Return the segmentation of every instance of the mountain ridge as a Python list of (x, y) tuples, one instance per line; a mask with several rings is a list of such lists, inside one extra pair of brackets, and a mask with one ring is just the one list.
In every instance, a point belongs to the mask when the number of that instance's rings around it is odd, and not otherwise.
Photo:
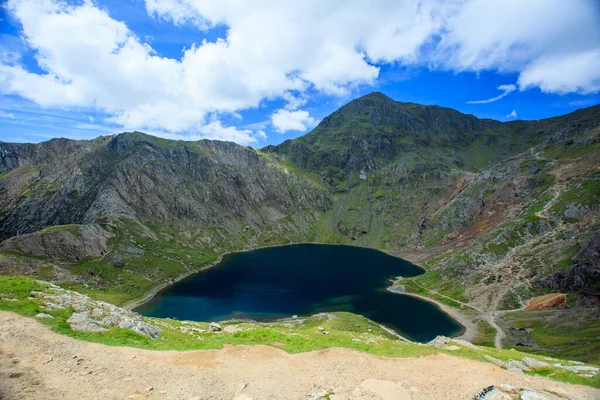
[[(39, 144), (0, 143), (0, 253), (0, 273), (38, 276), (119, 304), (126, 303), (177, 277), (206, 267), (227, 252), (295, 242), (344, 243), (381, 249), (416, 262), (428, 270), (424, 275), (398, 283), (408, 291), (446, 302), (453, 301), (478, 309), (482, 333), (488, 320), (509, 330), (526, 322), (508, 319), (526, 317), (518, 311), (529, 298), (558, 289), (569, 294), (571, 308), (556, 312), (580, 328), (598, 325), (598, 320), (578, 321), (577, 314), (600, 306), (600, 267), (591, 257), (599, 243), (600, 105), (546, 120), (501, 122), (481, 119), (446, 108), (395, 102), (379, 92), (354, 100), (323, 120), (311, 133), (279, 145), (255, 149), (218, 141), (171, 141), (134, 131), (85, 141), (57, 139)], [(585, 358), (599, 347), (593, 340), (575, 348), (560, 334), (554, 339)], [(493, 312), (503, 309), (516, 311), (494, 320)], [(526, 323), (546, 323), (542, 315)], [(507, 334), (507, 346), (519, 341)], [(101, 246), (85, 246), (96, 239)]]

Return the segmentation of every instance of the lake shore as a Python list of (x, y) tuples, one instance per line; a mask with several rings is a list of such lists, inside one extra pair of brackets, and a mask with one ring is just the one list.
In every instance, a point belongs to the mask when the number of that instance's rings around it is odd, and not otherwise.
[[(140, 307), (154, 298), (162, 291), (175, 284), (193, 275), (217, 266), (222, 263), (223, 259), (227, 256), (235, 254), (271, 248), (305, 244), (320, 245), (325, 243), (303, 242), (296, 242), (292, 243), (271, 245), (254, 248), (249, 248), (222, 254), (213, 262), (199, 269), (187, 272), (167, 282), (162, 282), (141, 298), (133, 301), (123, 306), (124, 309), (134, 310)], [(385, 289), (393, 293), (416, 297), (434, 304), (444, 312), (450, 316), (455, 320), (463, 327), (463, 331), (457, 335), (453, 335), (454, 338), (470, 341), (477, 335), (477, 327), (474, 322), (458, 310), (426, 296), (395, 290), (391, 286)], [(411, 260), (407, 260), (396, 253), (363, 246), (359, 246), (351, 244), (338, 244), (327, 244), (325, 245), (348, 246), (362, 248), (371, 250), (380, 251), (390, 256), (407, 261), (425, 272), (426, 271), (422, 266)], [(388, 327), (378, 324), (398, 336), (401, 340), (411, 342), (409, 340)]]
[(457, 335), (451, 337), (464, 340), (471, 342), (476, 336), (478, 332), (477, 326), (473, 321), (473, 320), (455, 308), (449, 306), (429, 297), (418, 294), (410, 293), (400, 290), (394, 289), (394, 285), (387, 288), (388, 291), (397, 294), (416, 297), (434, 304), (443, 311), (448, 314), (460, 324), (462, 325), (464, 331)]

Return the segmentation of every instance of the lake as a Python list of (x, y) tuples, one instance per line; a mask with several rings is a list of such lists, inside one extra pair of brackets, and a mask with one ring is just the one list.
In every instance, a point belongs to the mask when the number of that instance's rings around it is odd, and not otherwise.
[(414, 297), (392, 293), (385, 290), (390, 284), (389, 279), (398, 276), (410, 277), (422, 274), (422, 269), (406, 261), (376, 250), (351, 246), (303, 244), (260, 249), (252, 251), (226, 255), (219, 265), (191, 276), (161, 291), (155, 298), (135, 310), (146, 316), (177, 318), (181, 320), (212, 321), (235, 318), (247, 318), (263, 321), (296, 315), (307, 315), (319, 312), (346, 311), (363, 315), (395, 330), (402, 335), (416, 341), (428, 341), (439, 335), (451, 336), (461, 332), (462, 326), (432, 303)]

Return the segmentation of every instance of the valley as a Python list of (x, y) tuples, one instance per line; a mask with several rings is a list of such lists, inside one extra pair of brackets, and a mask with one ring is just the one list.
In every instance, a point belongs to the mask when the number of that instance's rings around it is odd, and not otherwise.
[[(218, 141), (183, 142), (157, 138), (140, 132), (128, 132), (87, 141), (56, 139), (38, 144), (0, 143), (0, 274), (27, 275), (118, 305), (127, 305), (176, 280), (213, 265), (226, 253), (292, 243), (350, 244), (382, 250), (422, 266), (427, 273), (396, 282), (406, 292), (420, 295), (451, 307), (478, 327), (475, 343), (595, 363), (599, 363), (600, 285), (600, 107), (596, 106), (547, 120), (502, 122), (481, 119), (446, 108), (393, 101), (379, 92), (354, 100), (325, 119), (311, 133), (279, 145), (256, 149)], [(556, 309), (524, 311), (529, 299), (549, 293), (566, 293), (567, 302)]]

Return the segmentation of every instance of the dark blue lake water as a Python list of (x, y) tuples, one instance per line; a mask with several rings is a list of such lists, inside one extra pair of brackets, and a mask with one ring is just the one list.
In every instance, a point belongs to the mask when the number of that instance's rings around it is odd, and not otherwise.
[(451, 336), (460, 332), (463, 327), (433, 304), (414, 297), (396, 294), (386, 291), (390, 278), (398, 276), (410, 277), (423, 273), (420, 268), (406, 261), (372, 249), (348, 246), (303, 244), (261, 249), (249, 252), (230, 254), (217, 266), (189, 277), (163, 290), (154, 299), (137, 309), (142, 315), (157, 317), (175, 317), (181, 320), (211, 321), (234, 318), (249, 318), (257, 320), (268, 320), (295, 315), (306, 315), (318, 312), (343, 311), (357, 313), (390, 327), (406, 337), (419, 341), (428, 341), (439, 335)]

